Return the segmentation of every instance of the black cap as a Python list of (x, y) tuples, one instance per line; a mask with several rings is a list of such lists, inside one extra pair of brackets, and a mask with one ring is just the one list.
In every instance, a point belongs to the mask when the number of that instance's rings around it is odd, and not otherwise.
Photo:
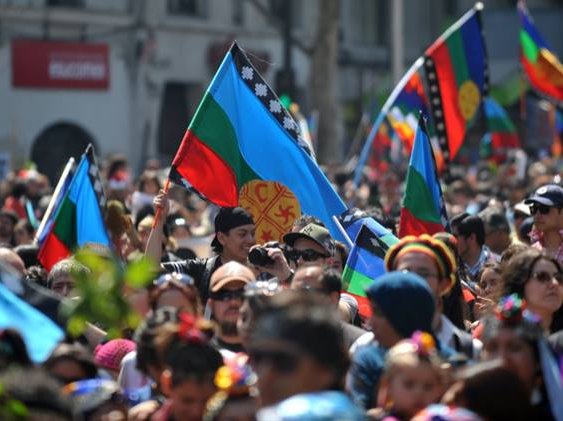
[(524, 203), (529, 204), (538, 203), (550, 207), (563, 208), (563, 187), (555, 184), (549, 184), (539, 187), (530, 198), (526, 199)]
[[(250, 224), (254, 225), (254, 221), (252, 215), (247, 211), (241, 207), (232, 207), (228, 208), (221, 208), (215, 218), (215, 233), (220, 232), (227, 232), (232, 229), (241, 226)], [(216, 234), (211, 244), (212, 247), (218, 247), (219, 245)]]

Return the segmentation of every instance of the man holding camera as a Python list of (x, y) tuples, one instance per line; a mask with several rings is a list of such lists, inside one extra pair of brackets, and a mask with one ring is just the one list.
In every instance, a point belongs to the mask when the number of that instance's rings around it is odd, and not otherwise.
[[(169, 262), (161, 264), (162, 269), (167, 272), (187, 273), (195, 279), (202, 303), (206, 302), (209, 296), (209, 287), (212, 274), (226, 262), (233, 261), (246, 265), (249, 250), (256, 243), (255, 236), (255, 226), (252, 216), (247, 211), (240, 207), (221, 208), (215, 218), (215, 237), (212, 242), (211, 246), (216, 255), (208, 258), (200, 258), (190, 259), (178, 262)], [(151, 232), (149, 237), (145, 255), (160, 263), (162, 250), (161, 249), (163, 229), (169, 209), (168, 194), (161, 190), (154, 200), (154, 207), (161, 210), (161, 214)]]
[(277, 278), (281, 284), (288, 287), (292, 280), (294, 272), (291, 268), (297, 269), (307, 266), (330, 266), (334, 255), (335, 245), (327, 229), (314, 223), (310, 223), (297, 232), (289, 232), (283, 236), (284, 244), (273, 242), (260, 246), (254, 246), (249, 253), (248, 260), (259, 270)]

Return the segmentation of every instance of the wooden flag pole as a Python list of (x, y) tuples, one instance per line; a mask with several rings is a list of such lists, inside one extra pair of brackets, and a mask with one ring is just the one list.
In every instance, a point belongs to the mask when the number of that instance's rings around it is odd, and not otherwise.
[[(152, 230), (154, 230), (161, 216), (162, 207), (157, 207), (152, 226)], [(167, 177), (165, 184), (163, 188), (164, 193), (168, 193), (170, 183), (170, 179), (171, 178)]]

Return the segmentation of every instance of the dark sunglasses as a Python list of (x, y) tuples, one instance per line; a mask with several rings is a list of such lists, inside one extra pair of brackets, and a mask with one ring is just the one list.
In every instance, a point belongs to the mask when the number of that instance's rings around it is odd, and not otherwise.
[(563, 284), (563, 276), (561, 272), (559, 272), (552, 274), (548, 272), (544, 271), (539, 271), (541, 272), (534, 272), (531, 277), (537, 279), (540, 283), (544, 283), (545, 284), (550, 283), (554, 278), (559, 284)]
[(153, 281), (153, 286), (159, 286), (163, 285), (168, 282), (176, 282), (185, 285), (190, 286), (194, 286), (194, 279), (190, 276), (186, 274), (174, 272), (172, 273), (167, 273), (162, 275), (158, 278)]
[(212, 292), (209, 297), (214, 300), (219, 301), (242, 300), (244, 296), (244, 289), (238, 289), (234, 290), (220, 290), (216, 292)]
[(257, 365), (264, 363), (270, 363), (276, 371), (285, 372), (290, 372), (295, 370), (299, 362), (299, 355), (289, 351), (283, 350), (249, 350), (250, 363)]
[(539, 204), (535, 204), (531, 206), (530, 207), (530, 212), (533, 216), (534, 215), (539, 212), (540, 214), (545, 215), (549, 213), (551, 208), (547, 206)]
[(326, 258), (326, 255), (318, 252), (311, 249), (301, 250), (292, 249), (287, 251), (287, 256), (290, 260), (297, 261), (301, 258), (305, 261), (309, 262), (317, 260), (322, 258)]

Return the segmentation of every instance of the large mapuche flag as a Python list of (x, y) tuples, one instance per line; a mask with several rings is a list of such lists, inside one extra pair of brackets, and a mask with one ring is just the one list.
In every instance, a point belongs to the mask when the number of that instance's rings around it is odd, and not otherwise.
[(518, 9), (521, 25), (519, 37), (521, 53), (520, 57), (523, 68), (533, 89), (549, 98), (563, 104), (563, 66), (539, 32), (534, 24), (532, 19), (523, 1), (518, 1)]
[(67, 191), (56, 211), (51, 229), (41, 244), (38, 257), (42, 265), (48, 270), (59, 261), (71, 255), (75, 249), (91, 244), (110, 248), (110, 242), (103, 218), (103, 210), (105, 206), (105, 198), (94, 154), (93, 146), (89, 144), (76, 169)]
[(345, 211), (345, 205), (311, 156), (307, 145), (301, 137), (298, 125), (281, 104), (278, 98), (254, 68), (237, 44), (233, 43), (206, 92), (186, 132), (172, 164), (170, 175), (171, 180), (197, 191), (208, 200), (220, 206), (238, 206), (241, 187), (254, 180), (274, 181), (284, 185), (295, 195), (303, 212), (320, 218), (335, 236), (342, 237), (331, 218)]
[(469, 11), (453, 25), (425, 51), (425, 72), (430, 92), (430, 101), (434, 126), (445, 160), (449, 161), (455, 158), (464, 140), (466, 133), (474, 124), (484, 97), (488, 90), (488, 66), (480, 16), (481, 3), (477, 3), (474, 8)]

